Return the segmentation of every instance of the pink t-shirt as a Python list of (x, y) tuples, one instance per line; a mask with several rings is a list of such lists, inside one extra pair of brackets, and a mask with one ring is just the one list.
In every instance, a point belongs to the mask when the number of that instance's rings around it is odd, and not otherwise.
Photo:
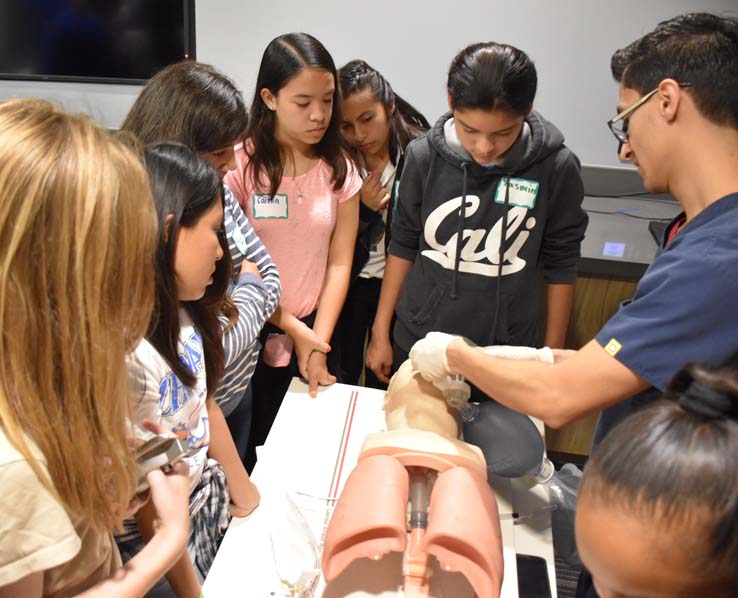
[(244, 185), (244, 172), (248, 167), (248, 159), (242, 145), (236, 147), (236, 169), (228, 173), (224, 180), (235, 196), (277, 266), (282, 283), (281, 305), (298, 318), (306, 317), (316, 309), (325, 278), (330, 241), (336, 223), (337, 205), (346, 201), (360, 191), (361, 179), (355, 166), (347, 159), (348, 171), (344, 184), (339, 190), (333, 190), (332, 169), (324, 160), (320, 160), (310, 171), (297, 177), (284, 176), (274, 198), (254, 188), (248, 171)]

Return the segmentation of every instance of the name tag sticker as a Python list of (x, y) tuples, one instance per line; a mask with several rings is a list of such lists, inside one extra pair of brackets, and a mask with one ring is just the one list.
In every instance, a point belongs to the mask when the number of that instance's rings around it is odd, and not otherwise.
[[(520, 178), (510, 178), (509, 183), (509, 205), (530, 209), (534, 208), (540, 184), (539, 182)], [(506, 179), (502, 178), (499, 183), (496, 192), (494, 200), (498, 204), (505, 204), (505, 187)]]
[(254, 219), (284, 219), (288, 218), (288, 198), (286, 194), (275, 194), (274, 196), (267, 194), (254, 194), (252, 199), (253, 215)]

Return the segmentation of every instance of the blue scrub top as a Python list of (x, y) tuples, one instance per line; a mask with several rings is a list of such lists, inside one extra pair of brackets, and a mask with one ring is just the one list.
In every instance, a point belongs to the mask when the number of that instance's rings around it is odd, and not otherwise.
[(691, 360), (722, 363), (738, 353), (738, 192), (717, 200), (687, 223), (669, 243), (659, 251), (637, 286), (633, 299), (625, 302), (595, 337), (606, 352), (654, 386), (650, 389), (603, 411), (600, 417), (594, 439), (595, 445), (623, 418), (661, 395), (675, 373)]

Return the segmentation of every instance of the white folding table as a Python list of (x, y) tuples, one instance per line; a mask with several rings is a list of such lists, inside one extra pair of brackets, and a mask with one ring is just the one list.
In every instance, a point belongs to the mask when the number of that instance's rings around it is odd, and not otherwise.
[[(307, 385), (295, 377), (290, 386), (265, 444), (258, 449), (258, 461), (252, 476), (262, 495), (262, 503), (249, 518), (233, 518), (202, 589), (207, 598), (264, 598), (289, 596), (279, 578), (272, 547), (276, 518), (280, 516), (273, 505), (283, 504), (280, 493), (287, 493), (299, 510), (319, 543), (322, 539), (332, 508), (357, 460), (363, 442), (367, 434), (386, 429), (383, 408), (384, 392), (368, 388), (337, 384), (319, 390), (317, 399), (309, 397)], [(528, 480), (491, 479), (498, 501), (503, 539), (504, 575), (501, 598), (518, 598), (516, 552), (542, 557), (546, 561), (552, 596), (556, 598), (555, 574), (547, 488)], [(314, 597), (396, 598), (401, 580), (401, 554), (390, 553), (378, 561), (363, 559), (354, 562), (335, 580), (327, 586), (321, 576)], [(436, 598), (463, 598), (475, 595), (461, 574), (443, 572), (437, 567), (431, 579), (431, 597)], [(514, 522), (511, 516), (513, 512), (527, 516)]]

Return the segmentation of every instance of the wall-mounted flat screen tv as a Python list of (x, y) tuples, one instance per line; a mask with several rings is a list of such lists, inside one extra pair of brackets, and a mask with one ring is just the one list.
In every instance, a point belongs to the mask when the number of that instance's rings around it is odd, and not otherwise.
[(142, 83), (166, 65), (188, 59), (195, 59), (195, 0), (0, 0), (0, 78), (8, 79), (118, 83)]

